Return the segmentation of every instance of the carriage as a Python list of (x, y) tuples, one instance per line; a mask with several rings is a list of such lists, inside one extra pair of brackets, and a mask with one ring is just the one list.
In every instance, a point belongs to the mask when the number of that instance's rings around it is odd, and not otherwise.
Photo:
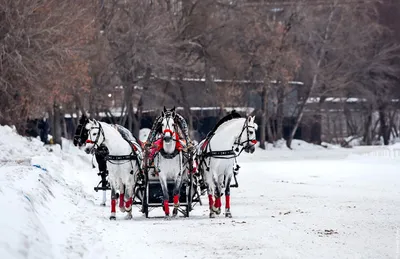
[[(142, 214), (143, 212), (148, 219), (150, 211), (156, 208), (163, 207), (163, 193), (159, 178), (156, 172), (154, 164), (150, 165), (146, 164), (147, 160), (145, 154), (144, 180), (142, 185), (138, 186), (137, 190), (138, 198), (136, 202), (142, 206)], [(193, 208), (197, 204), (201, 204), (201, 194), (199, 186), (198, 175), (193, 172), (191, 164), (187, 162), (193, 159), (193, 153), (183, 154), (184, 161), (182, 161), (186, 169), (182, 178), (183, 182), (180, 189), (179, 198), (179, 207), (175, 208), (185, 217), (188, 217)], [(167, 180), (167, 186), (169, 194), (168, 206), (174, 206), (173, 196), (174, 180)]]
[[(151, 152), (129, 133), (130, 139), (124, 134), (125, 128), (119, 126), (117, 131), (110, 125), (94, 120), (86, 121), (87, 136), (85, 151), (90, 154), (93, 150), (99, 151), (103, 146), (107, 151), (107, 167), (110, 167), (111, 185), (111, 214), (110, 219), (115, 219), (117, 198), (121, 212), (127, 212), (127, 218), (132, 218), (132, 205), (137, 205), (141, 207), (141, 211), (148, 217), (151, 210), (158, 207), (162, 207), (166, 216), (170, 217), (169, 208), (173, 204), (173, 216), (177, 216), (178, 211), (188, 218), (195, 204), (201, 203), (201, 197), (207, 190), (210, 206), (210, 217), (214, 217), (214, 213), (220, 215), (222, 190), (226, 199), (225, 216), (231, 217), (230, 208), (230, 187), (238, 187), (235, 170), (236, 158), (243, 151), (254, 153), (255, 133), (257, 126), (254, 122), (254, 117), (242, 118), (231, 115), (224, 118), (219, 122), (209, 136), (199, 144), (200, 152), (189, 149), (187, 145), (182, 142), (174, 124), (175, 109), (166, 112), (165, 107), (161, 117), (160, 136), (155, 142), (151, 141)], [(198, 170), (193, 170), (193, 163), (197, 160)], [(100, 187), (95, 187), (96, 191), (100, 189), (108, 189), (107, 185)], [(147, 159), (151, 154), (151, 160)]]

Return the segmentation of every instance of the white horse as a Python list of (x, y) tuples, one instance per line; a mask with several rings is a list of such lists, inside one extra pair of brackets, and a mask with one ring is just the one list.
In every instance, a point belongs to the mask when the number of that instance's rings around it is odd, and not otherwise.
[[(198, 150), (200, 157), (200, 165), (204, 173), (205, 182), (207, 183), (207, 191), (209, 199), (210, 211), (210, 218), (215, 218), (215, 212), (218, 216), (221, 212), (221, 197), (225, 192), (225, 217), (232, 217), (230, 209), (230, 183), (233, 176), (233, 170), (235, 159), (240, 154), (242, 150), (253, 153), (256, 142), (256, 131), (259, 127), (254, 121), (255, 117), (250, 117), (246, 118), (235, 118), (222, 123), (216, 130), (210, 139), (203, 140), (198, 147), (204, 147), (204, 150)], [(208, 144), (203, 142), (208, 140)], [(213, 199), (214, 195), (215, 203)]]
[(134, 187), (138, 174), (142, 172), (142, 149), (139, 143), (134, 138), (125, 140), (117, 129), (117, 128), (106, 123), (93, 120), (89, 120), (85, 127), (88, 131), (88, 138), (86, 142), (85, 152), (90, 153), (99, 147), (103, 145), (108, 149), (107, 166), (109, 173), (109, 180), (111, 187), (111, 211), (110, 220), (116, 220), (116, 205), (118, 196), (116, 194), (115, 190), (119, 189), (119, 202), (120, 212), (128, 212), (126, 219), (132, 219), (132, 199), (134, 192)]
[(178, 212), (180, 192), (183, 181), (185, 167), (183, 165), (183, 155), (181, 149), (178, 132), (175, 131), (175, 125), (174, 121), (175, 113), (174, 109), (168, 112), (165, 109), (162, 113), (162, 136), (163, 148), (155, 155), (154, 160), (155, 171), (158, 175), (163, 193), (163, 208), (166, 216), (169, 217), (169, 198), (167, 180), (174, 180), (173, 199), (174, 207), (173, 212), (173, 216), (176, 216)]

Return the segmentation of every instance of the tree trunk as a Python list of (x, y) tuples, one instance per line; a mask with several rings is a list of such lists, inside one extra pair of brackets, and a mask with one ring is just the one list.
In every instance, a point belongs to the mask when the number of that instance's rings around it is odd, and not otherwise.
[(325, 47), (326, 42), (329, 36), (331, 24), (336, 8), (333, 8), (330, 14), (327, 25), (326, 26), (324, 34), (323, 41), (320, 51), (316, 66), (316, 70), (314, 74), (311, 86), (309, 87), (303, 100), (300, 106), (298, 115), (296, 116), (296, 120), (294, 128), (293, 128), (289, 137), (286, 144), (288, 148), (291, 148), (291, 144), (298, 127), (299, 126), (304, 114), (304, 109), (308, 99), (315, 88), (317, 86), (318, 80), (319, 69), (320, 69), (322, 62), (325, 58), (326, 54)]
[(364, 127), (363, 142), (367, 145), (372, 145), (372, 134), (371, 130), (372, 122), (372, 108), (371, 106), (368, 110), (367, 118), (365, 122)]
[(389, 145), (390, 139), (390, 128), (388, 125), (387, 120), (386, 109), (387, 111), (387, 106), (383, 104), (384, 105), (380, 105), (378, 109), (379, 111), (380, 132), (380, 136), (383, 137), (384, 145)]
[(133, 116), (134, 112), (133, 111), (133, 106), (132, 101), (130, 98), (128, 105), (128, 118), (127, 116), (128, 121), (128, 125), (127, 129), (131, 132), (132, 132), (133, 120)]
[[(300, 105), (299, 110), (299, 111), (296, 117), (295, 124), (286, 142), (287, 147), (291, 149), (291, 144), (295, 134), (302, 119), (304, 114), (304, 109), (308, 99), (310, 97), (312, 86), (310, 86), (303, 100)], [(313, 85), (315, 80), (316, 82), (316, 75), (315, 74), (313, 81)]]
[(137, 105), (137, 110), (133, 117), (133, 131), (130, 132), (132, 132), (134, 136), (139, 136), (139, 133), (141, 128), (141, 124), (144, 106), (143, 101), (144, 94), (148, 87), (151, 76), (152, 71), (150, 68), (146, 68), (144, 77), (140, 82), (139, 80), (140, 86), (141, 84), (143, 90), (136, 90), (139, 91), (139, 97)]
[(266, 141), (266, 135), (267, 123), (268, 117), (267, 119), (268, 101), (268, 88), (265, 84), (263, 87), (261, 99), (262, 99), (261, 110), (261, 114), (260, 133), (260, 148), (265, 149), (266, 149), (265, 143)]
[(279, 140), (283, 138), (283, 130), (284, 110), (284, 90), (283, 86), (279, 86), (277, 90), (277, 102), (276, 121), (276, 136), (275, 140)]
[(179, 91), (180, 89), (182, 103), (184, 110), (185, 117), (187, 118), (188, 127), (189, 135), (190, 139), (194, 139), (192, 138), (194, 137), (192, 133), (193, 127), (193, 115), (191, 109), (191, 105), (189, 102), (187, 91), (186, 92), (185, 85), (181, 82), (183, 82), (183, 77), (184, 76), (180, 75), (178, 85), (179, 83)]
[(53, 106), (53, 130), (52, 132), (54, 144), (60, 144), (61, 148), (62, 146), (61, 133), (61, 115), (60, 106), (55, 102)]
[(316, 113), (313, 117), (314, 117), (313, 124), (311, 131), (311, 135), (312, 143), (319, 145), (321, 145), (322, 141), (322, 106), (325, 101), (326, 97), (325, 96), (321, 96), (319, 101), (318, 106)]
[(140, 130), (141, 126), (142, 115), (143, 111), (143, 96), (141, 96), (138, 103), (137, 111), (135, 116), (133, 116), (134, 122), (133, 129), (132, 134), (133, 132), (133, 135), (138, 137), (139, 135)]
[[(207, 57), (205, 55), (204, 60), (205, 78), (205, 87), (206, 92), (211, 93), (216, 93), (216, 87), (214, 81), (212, 77), (211, 69), (211, 65)], [(212, 106), (214, 107), (218, 107), (216, 98), (212, 98), (211, 103)], [(214, 116), (217, 116), (216, 110), (214, 113)], [(212, 94), (211, 96), (213, 96)]]

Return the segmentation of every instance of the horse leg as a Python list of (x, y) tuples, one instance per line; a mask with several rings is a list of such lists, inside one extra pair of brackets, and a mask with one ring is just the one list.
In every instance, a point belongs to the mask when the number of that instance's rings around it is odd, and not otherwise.
[(215, 182), (214, 180), (215, 188), (215, 202), (213, 208), (212, 208), (214, 212), (218, 215), (221, 213), (221, 196), (221, 188), (217, 179)]
[(176, 180), (173, 192), (173, 201), (174, 203), (173, 216), (176, 216), (178, 212), (179, 204), (180, 191), (182, 186), (182, 175), (180, 172), (180, 175), (178, 175)]
[(227, 177), (225, 185), (225, 217), (232, 218), (232, 215), (230, 211), (230, 185), (232, 177), (232, 176), (228, 177)]
[(215, 213), (213, 209), (214, 205), (213, 196), (212, 192), (213, 193), (212, 189), (209, 187), (207, 187), (207, 191), (209, 202), (209, 208), (210, 212), (209, 217), (211, 218), (215, 218)]
[(133, 193), (134, 191), (132, 186), (131, 186), (125, 189), (125, 210), (127, 213), (126, 219), (132, 219), (132, 207), (133, 199), (132, 201)]
[(214, 206), (213, 193), (214, 195), (215, 185), (213, 179), (213, 175), (211, 171), (206, 171), (204, 175), (204, 179), (207, 184), (206, 185), (209, 202), (209, 208), (210, 212), (209, 217), (211, 218), (215, 218), (215, 211), (213, 210)]
[(102, 206), (106, 206), (106, 190), (103, 190), (103, 199), (101, 205)]
[(163, 207), (165, 214), (165, 216), (169, 216), (169, 196), (168, 192), (167, 181), (166, 176), (162, 175), (159, 175), (161, 187), (163, 192)]
[(110, 220), (116, 220), (116, 209), (117, 197), (114, 187), (111, 187), (111, 211)]
[[(106, 170), (104, 170), (100, 172), (101, 180), (101, 184), (102, 188), (106, 188), (107, 186), (107, 178), (106, 178), (108, 175), (108, 171)], [(106, 204), (106, 190), (103, 190), (103, 200), (101, 204), (103, 206), (107, 205)]]
[(121, 184), (119, 197), (119, 207), (121, 212), (125, 212), (124, 201), (125, 189), (125, 185), (123, 184)]

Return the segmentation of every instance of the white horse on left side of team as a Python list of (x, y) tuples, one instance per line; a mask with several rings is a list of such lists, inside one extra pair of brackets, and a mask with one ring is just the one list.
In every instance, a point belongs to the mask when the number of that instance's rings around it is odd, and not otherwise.
[(116, 128), (107, 123), (94, 120), (89, 120), (85, 127), (88, 131), (88, 138), (85, 147), (85, 152), (90, 153), (92, 152), (101, 145), (106, 146), (109, 152), (109, 156), (107, 158), (107, 168), (109, 172), (109, 180), (111, 187), (112, 196), (111, 201), (111, 211), (110, 220), (116, 220), (116, 210), (117, 196), (115, 190), (119, 190), (119, 206), (121, 212), (127, 212), (127, 219), (132, 219), (132, 206), (134, 191), (134, 187), (138, 174), (142, 172), (141, 166), (142, 156), (142, 146), (134, 140), (130, 143), (122, 137)]

